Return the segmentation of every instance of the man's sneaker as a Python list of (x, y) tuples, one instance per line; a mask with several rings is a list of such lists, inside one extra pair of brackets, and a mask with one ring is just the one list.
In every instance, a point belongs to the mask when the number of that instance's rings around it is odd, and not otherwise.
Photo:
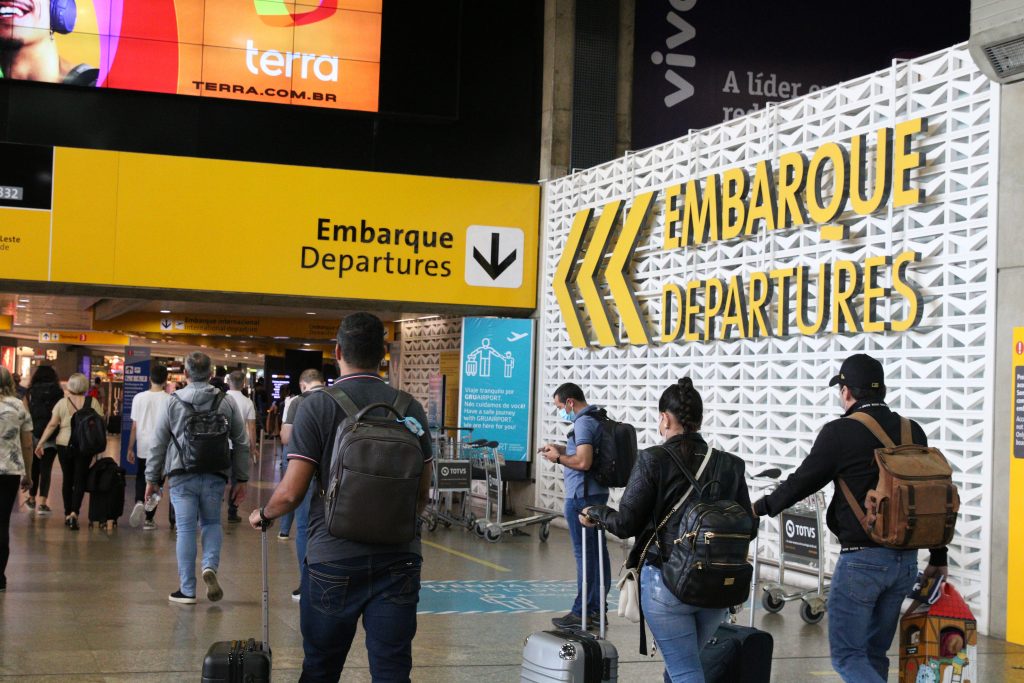
[(207, 598), (212, 602), (216, 602), (222, 599), (223, 592), (219, 584), (216, 571), (211, 568), (205, 568), (202, 573), (202, 577), (207, 587)]
[(157, 530), (157, 523), (153, 520), (145, 520), (142, 527), (143, 531), (153, 530)]
[(552, 619), (552, 623), (556, 628), (565, 629), (579, 629), (582, 625), (582, 621), (580, 616), (570, 612), (562, 617)]
[(34, 498), (30, 498), (26, 500), (25, 505), (28, 509), (33, 510), (36, 508), (36, 503)]
[(129, 517), (129, 523), (132, 528), (137, 528), (144, 522), (145, 511), (143, 502), (136, 502)]
[(278, 540), (285, 541), (289, 540), (290, 537), (288, 533), (287, 533), (282, 532), (277, 535)]
[(229, 513), (227, 520), (230, 523), (237, 523), (241, 522), (241, 517), (236, 513)]
[(169, 595), (169, 601), (174, 603), (191, 605), (196, 604), (196, 600), (195, 596), (188, 596), (184, 594), (179, 590)]
[(47, 504), (42, 504), (37, 507), (36, 513), (37, 516), (49, 516), (52, 512), (51, 508)]
[(293, 601), (299, 602), (301, 598), (301, 589), (297, 587), (291, 594)]

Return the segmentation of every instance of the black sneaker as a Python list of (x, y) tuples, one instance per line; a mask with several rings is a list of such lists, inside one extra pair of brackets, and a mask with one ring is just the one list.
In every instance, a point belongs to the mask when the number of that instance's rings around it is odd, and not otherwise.
[(181, 604), (192, 605), (196, 604), (196, 600), (195, 596), (188, 596), (182, 593), (179, 589), (168, 596), (169, 601), (174, 603)]
[(562, 617), (552, 619), (552, 623), (556, 628), (565, 629), (579, 629), (582, 625), (582, 621), (580, 616), (570, 612)]
[(240, 516), (236, 514), (229, 514), (226, 520), (230, 523), (239, 523), (242, 521)]
[(80, 527), (77, 516), (72, 516), (69, 520), (68, 525), (69, 529), (73, 531), (79, 531)]

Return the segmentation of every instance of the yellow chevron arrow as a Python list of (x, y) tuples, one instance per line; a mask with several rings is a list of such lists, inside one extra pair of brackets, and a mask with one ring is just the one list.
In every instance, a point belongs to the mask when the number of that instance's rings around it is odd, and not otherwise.
[(604, 299), (600, 295), (597, 284), (597, 272), (603, 257), (608, 249), (613, 229), (619, 220), (624, 202), (620, 199), (605, 205), (584, 258), (577, 281), (585, 305), (590, 315), (592, 325), (599, 345), (604, 347), (617, 345), (617, 336), (610, 324)]
[(627, 215), (624, 225), (611, 255), (606, 274), (612, 297), (616, 304), (630, 344), (637, 345), (650, 345), (650, 340), (646, 327), (641, 318), (640, 308), (634, 292), (627, 282), (625, 277), (641, 231), (651, 214), (657, 191), (657, 190), (637, 196)]
[(575, 348), (586, 348), (587, 342), (582, 326), (582, 321), (568, 284), (575, 279), (575, 272), (586, 233), (593, 217), (593, 209), (585, 209), (576, 214), (554, 276), (554, 280), (552, 285), (570, 341)]

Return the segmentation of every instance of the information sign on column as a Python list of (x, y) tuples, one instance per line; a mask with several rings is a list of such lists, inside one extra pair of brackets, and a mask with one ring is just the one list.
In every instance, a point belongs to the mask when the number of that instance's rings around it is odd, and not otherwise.
[(1008, 559), (1007, 574), (1010, 578), (1007, 584), (1007, 641), (1024, 645), (1024, 584), (1014, 578), (1024, 573), (1024, 326), (1013, 329), (1013, 345), (1010, 356), (1010, 371), (1011, 388), (1009, 414), (1010, 419), (1009, 508)]
[(529, 442), (532, 406), (531, 401), (531, 383), (533, 367), (534, 321), (530, 319), (466, 318), (463, 323), (460, 415), (459, 426), (473, 428), (473, 438), (498, 442), (500, 451), (508, 462), (526, 462), (529, 458)]
[(136, 465), (127, 461), (127, 451), (132, 422), (130, 418), (133, 399), (137, 394), (147, 391), (150, 386), (150, 366), (151, 362), (150, 349), (142, 347), (126, 347), (124, 367), (123, 399), (121, 429), (121, 447), (120, 462), (128, 474), (136, 474)]

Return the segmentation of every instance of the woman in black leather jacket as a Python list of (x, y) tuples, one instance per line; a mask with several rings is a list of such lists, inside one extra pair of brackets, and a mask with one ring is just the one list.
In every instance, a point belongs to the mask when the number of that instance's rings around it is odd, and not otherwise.
[(673, 514), (652, 543), (653, 531), (690, 487), (689, 481), (664, 449), (671, 449), (695, 477), (706, 455), (712, 453), (698, 481), (703, 485), (713, 480), (720, 483), (720, 498), (734, 500), (753, 516), (744, 474), (744, 462), (733, 454), (711, 450), (699, 433), (703, 415), (703, 403), (690, 378), (686, 377), (664, 391), (659, 402), (659, 433), (665, 440), (661, 447), (641, 451), (620, 502), (618, 511), (606, 506), (592, 506), (583, 511), (581, 522), (588, 526), (601, 525), (620, 538), (637, 537), (627, 566), (638, 567), (643, 551), (647, 548), (640, 571), (640, 594), (643, 613), (665, 661), (665, 682), (705, 683), (699, 655), (700, 649), (727, 615), (727, 610), (695, 607), (683, 603), (662, 583), (661, 558), (671, 548), (682, 511)]

